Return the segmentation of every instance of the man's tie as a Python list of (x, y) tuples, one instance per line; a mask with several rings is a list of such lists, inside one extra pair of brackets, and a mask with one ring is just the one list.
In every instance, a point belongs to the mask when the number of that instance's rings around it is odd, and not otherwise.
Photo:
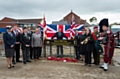
[(18, 31), (16, 29), (15, 33), (17, 33), (15, 35), (17, 36), (18, 35)]

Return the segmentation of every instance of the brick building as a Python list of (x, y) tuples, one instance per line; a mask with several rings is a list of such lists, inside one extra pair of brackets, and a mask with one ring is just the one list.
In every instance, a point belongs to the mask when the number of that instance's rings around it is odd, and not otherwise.
[(71, 12), (64, 17), (63, 18), (62, 20), (58, 21), (53, 21), (52, 24), (71, 24), (72, 18), (73, 15), (74, 17), (75, 23), (78, 24), (88, 24), (86, 21), (86, 20), (81, 19), (80, 16), (79, 16), (76, 14), (71, 10)]
[(32, 27), (37, 26), (37, 24), (43, 19), (16, 19), (5, 17), (1, 20), (0, 21), (0, 28), (4, 28), (8, 25), (12, 25), (11, 26), (17, 25), (21, 27), (28, 26)]

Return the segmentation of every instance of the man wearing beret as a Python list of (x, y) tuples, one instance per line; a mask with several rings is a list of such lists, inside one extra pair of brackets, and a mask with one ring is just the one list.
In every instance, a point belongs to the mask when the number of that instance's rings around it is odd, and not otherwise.
[(97, 37), (98, 33), (98, 26), (94, 26), (93, 30), (94, 30), (92, 33), (92, 35), (94, 39), (94, 45), (93, 56), (94, 60), (93, 64), (98, 65), (99, 65), (100, 61), (100, 55), (97, 51), (97, 50), (95, 46), (95, 41), (99, 38)]
[(103, 68), (105, 72), (106, 71), (108, 70), (108, 64), (111, 64), (112, 59), (114, 52), (114, 35), (112, 31), (110, 30), (108, 30), (108, 25), (109, 27), (108, 20), (109, 19), (104, 18), (106, 19), (102, 19), (99, 24), (100, 28), (100, 32), (102, 32), (101, 37), (98, 38), (98, 40), (106, 40), (106, 42), (104, 42), (104, 64), (99, 67), (102, 68)]

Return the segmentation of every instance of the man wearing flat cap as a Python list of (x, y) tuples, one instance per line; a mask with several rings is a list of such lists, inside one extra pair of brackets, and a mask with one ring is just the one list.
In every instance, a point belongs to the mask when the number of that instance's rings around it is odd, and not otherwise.
[(100, 35), (102, 36), (97, 39), (100, 40), (106, 40), (106, 42), (104, 42), (104, 63), (101, 67), (100, 65), (100, 68), (103, 68), (105, 72), (106, 71), (108, 70), (108, 64), (111, 64), (112, 59), (114, 51), (114, 35), (112, 31), (110, 30), (108, 30), (109, 22), (108, 24), (108, 19), (104, 18), (106, 19), (102, 19), (99, 24), (100, 28), (100, 32), (104, 32)]

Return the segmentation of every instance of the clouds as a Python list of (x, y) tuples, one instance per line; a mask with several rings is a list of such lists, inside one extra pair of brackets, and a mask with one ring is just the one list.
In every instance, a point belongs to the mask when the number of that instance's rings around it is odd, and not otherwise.
[[(69, 13), (72, 10), (77, 14), (84, 17), (86, 16), (84, 15), (89, 16), (98, 16), (99, 19), (99, 16), (98, 14), (102, 13), (101, 14), (107, 13), (111, 14), (112, 13), (116, 14), (120, 12), (120, 8), (119, 5), (120, 1), (118, 0), (10, 0), (4, 1), (6, 0), (0, 0), (0, 18), (3, 18), (5, 16), (17, 18), (40, 18), (44, 15), (42, 14), (46, 14), (46, 18), (49, 18), (48, 21), (54, 20), (58, 20), (62, 19), (62, 17)], [(84, 18), (87, 19), (89, 18)]]

